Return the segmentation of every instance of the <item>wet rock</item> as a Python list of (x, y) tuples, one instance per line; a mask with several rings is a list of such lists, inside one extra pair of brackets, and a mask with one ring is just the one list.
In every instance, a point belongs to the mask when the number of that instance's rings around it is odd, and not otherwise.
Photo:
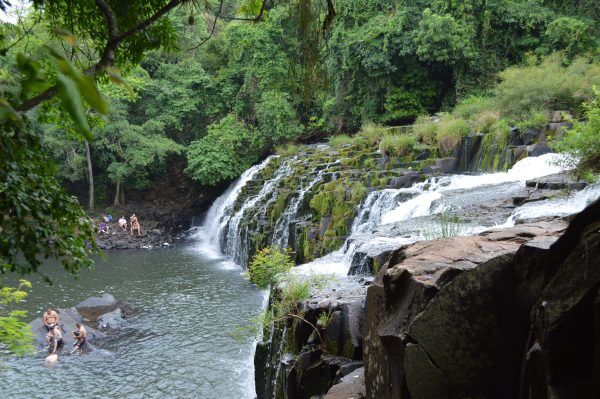
[(107, 329), (114, 330), (122, 327), (125, 322), (123, 318), (122, 312), (120, 308), (118, 308), (110, 312), (104, 314), (99, 317), (97, 322), (99, 327), (102, 329)]
[(116, 299), (111, 294), (107, 293), (103, 293), (100, 297), (90, 297), (76, 305), (75, 304), (75, 308), (79, 310), (86, 308), (103, 308), (116, 307), (117, 303)]
[(329, 389), (324, 398), (327, 399), (361, 399), (366, 398), (366, 394), (364, 376), (364, 368), (359, 368), (342, 378), (340, 382)]
[[(420, 319), (427, 320), (425, 316), (419, 316), (437, 295), (444, 292), (467, 272), (495, 258), (504, 259), (506, 255), (514, 254), (521, 245), (539, 236), (557, 237), (565, 228), (565, 222), (556, 221), (542, 223), (538, 225), (522, 225), (511, 229), (486, 231), (479, 236), (450, 238), (416, 243), (407, 247), (395, 256), (395, 261), (383, 266), (368, 290), (363, 331), (363, 357), (368, 397), (384, 397), (407, 398), (407, 377), (412, 385), (422, 388), (424, 384), (417, 376), (427, 374), (427, 386), (436, 375), (429, 372), (435, 369), (434, 365), (426, 362), (429, 354), (423, 347), (408, 349), (408, 343), (418, 344), (410, 334), (413, 323)], [(409, 354), (414, 366), (410, 371), (414, 375), (408, 378), (407, 363)], [(429, 390), (420, 390), (426, 395), (440, 389), (439, 382)], [(447, 331), (451, 326), (439, 325), (440, 331)], [(461, 335), (470, 336), (465, 330), (461, 330)]]
[(389, 184), (392, 188), (406, 188), (411, 187), (415, 183), (423, 180), (424, 178), (423, 174), (419, 172), (415, 171), (409, 171), (401, 176), (392, 178)]
[(510, 132), (509, 141), (509, 145), (514, 146), (518, 146), (523, 145), (523, 141), (521, 132), (519, 128), (517, 127), (511, 127)]
[(528, 156), (533, 157), (539, 156), (544, 154), (553, 152), (551, 148), (545, 143), (536, 143), (538, 144), (534, 144), (527, 146), (527, 148)]
[(526, 128), (522, 134), (522, 141), (524, 145), (528, 146), (534, 143), (539, 140), (540, 133), (537, 129)]
[(548, 392), (554, 392), (556, 398), (591, 398), (599, 395), (600, 352), (594, 350), (600, 336), (598, 319), (600, 301), (600, 202), (597, 201), (573, 219), (565, 231), (565, 222), (557, 221), (518, 226), (512, 229), (492, 230), (477, 236), (417, 243), (402, 250), (403, 261), (383, 267), (368, 290), (364, 332), (365, 381), (368, 397), (421, 398), (433, 399), (473, 397), (482, 398), (549, 398)]
[(562, 172), (526, 181), (526, 187), (534, 187), (538, 189), (563, 190), (563, 189), (576, 190), (580, 190), (586, 187), (588, 184), (582, 181), (577, 181), (566, 172)]
[(422, 169), (422, 173), (428, 175), (435, 175), (442, 174), (444, 170), (436, 165), (429, 165), (431, 166), (427, 166)]
[(436, 159), (436, 163), (435, 166), (439, 168), (444, 173), (448, 174), (453, 172), (457, 169), (458, 162), (457, 158), (453, 157), (446, 157), (448, 158)]

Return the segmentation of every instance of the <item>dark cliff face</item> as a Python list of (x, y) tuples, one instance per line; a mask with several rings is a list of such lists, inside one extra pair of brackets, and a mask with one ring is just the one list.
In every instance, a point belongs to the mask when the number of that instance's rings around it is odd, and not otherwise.
[(577, 398), (600, 398), (600, 239), (600, 202), (596, 202), (574, 218), (560, 238), (562, 225), (557, 222), (519, 227), (486, 235), (418, 243), (402, 251), (405, 259), (397, 264), (384, 266), (368, 290), (364, 326), (365, 389), (369, 398)]

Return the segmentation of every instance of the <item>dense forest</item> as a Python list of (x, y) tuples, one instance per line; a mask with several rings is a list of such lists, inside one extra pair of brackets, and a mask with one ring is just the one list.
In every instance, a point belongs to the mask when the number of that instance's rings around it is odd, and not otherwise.
[[(600, 9), (595, 2), (515, 1), (426, 2), (418, 1), (341, 0), (284, 2), (224, 1), (176, 8), (161, 22), (169, 32), (145, 54), (117, 65), (129, 85), (125, 88), (99, 81), (100, 90), (110, 104), (109, 118), (101, 119), (94, 112), (87, 115), (95, 140), (82, 140), (75, 125), (53, 99), (34, 111), (33, 126), (41, 134), (58, 165), (61, 178), (73, 182), (94, 181), (97, 201), (123, 203), (122, 188), (137, 189), (147, 187), (165, 172), (168, 162), (179, 162), (193, 179), (206, 186), (236, 178), (240, 173), (280, 144), (292, 141), (314, 142), (332, 135), (356, 133), (365, 123), (400, 125), (413, 123), (417, 117), (450, 110), (461, 100), (473, 101), (493, 96), (497, 82), (504, 82), (501, 108), (511, 119), (526, 120), (563, 100), (563, 106), (578, 111), (580, 103), (591, 96), (591, 85), (600, 83), (598, 67), (592, 63), (597, 57)], [(76, 64), (94, 44), (85, 26), (72, 25), (74, 16), (48, 17), (42, 9), (29, 11), (17, 25), (2, 24), (4, 55), (2, 62), (3, 91), (10, 92), (20, 82), (17, 54), (21, 52), (39, 58), (46, 44), (56, 35), (56, 22), (73, 35), (74, 46), (63, 39), (63, 51), (75, 53)], [(528, 65), (528, 71), (500, 72), (514, 65)], [(571, 75), (585, 75), (582, 82), (573, 82), (568, 76), (569, 65), (574, 65)], [(530, 103), (516, 106), (514, 97), (527, 95)], [(541, 76), (558, 81), (541, 82)]]
[[(174, 165), (200, 185), (213, 186), (236, 179), (244, 170), (272, 152), (290, 151), (290, 144), (353, 140), (351, 136), (367, 127), (415, 125), (414, 134), (402, 138), (386, 137), (388, 147), (400, 154), (406, 146), (432, 146), (442, 153), (471, 131), (502, 136), (513, 126), (534, 127), (543, 123), (548, 111), (567, 110), (576, 118), (574, 131), (559, 147), (584, 157), (584, 169), (597, 172), (600, 150), (598, 136), (600, 108), (596, 86), (600, 87), (600, 6), (597, 1), (517, 0), (426, 1), (416, 0), (280, 0), (132, 1), (125, 6), (118, 1), (35, 1), (20, 10), (15, 22), (0, 23), (0, 121), (2, 125), (0, 149), (0, 234), (0, 272), (36, 272), (41, 256), (59, 259), (67, 271), (75, 272), (90, 263), (88, 255), (96, 252), (93, 229), (76, 200), (65, 193), (64, 184), (75, 183), (89, 188), (88, 211), (96, 205), (123, 205), (126, 191), (152, 187)], [(0, 8), (12, 13), (8, 1), (0, 0)]]

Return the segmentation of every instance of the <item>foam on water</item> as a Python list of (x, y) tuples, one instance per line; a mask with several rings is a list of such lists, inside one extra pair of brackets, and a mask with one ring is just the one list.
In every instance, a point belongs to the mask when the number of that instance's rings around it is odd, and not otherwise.
[(505, 224), (497, 227), (513, 227), (517, 221), (554, 216), (568, 216), (582, 211), (586, 206), (600, 198), (600, 182), (565, 197), (527, 203), (515, 209)]

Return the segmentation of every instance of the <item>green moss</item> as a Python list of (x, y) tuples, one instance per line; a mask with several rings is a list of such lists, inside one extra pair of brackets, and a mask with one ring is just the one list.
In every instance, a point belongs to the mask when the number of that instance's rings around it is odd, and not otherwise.
[(354, 354), (354, 347), (352, 343), (352, 339), (348, 333), (346, 333), (344, 337), (344, 345), (342, 355), (345, 357), (349, 358), (353, 358)]
[(290, 194), (290, 190), (285, 189), (283, 190), (279, 190), (277, 194), (277, 199), (274, 206), (269, 215), (270, 224), (274, 225), (281, 215), (286, 208), (287, 200)]

